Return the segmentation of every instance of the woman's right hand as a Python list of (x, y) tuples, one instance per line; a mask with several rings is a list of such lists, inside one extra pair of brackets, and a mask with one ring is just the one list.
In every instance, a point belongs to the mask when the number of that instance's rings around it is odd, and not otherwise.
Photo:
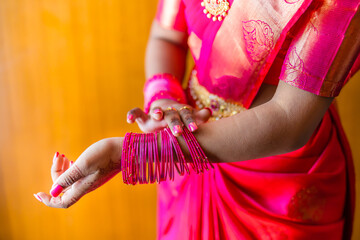
[(211, 116), (211, 110), (207, 108), (199, 110), (197, 110), (190, 106), (185, 104), (182, 104), (170, 99), (160, 99), (152, 103), (148, 115), (143, 110), (139, 108), (135, 108), (129, 111), (127, 115), (127, 119), (128, 123), (132, 123), (136, 122), (141, 130), (144, 132), (152, 132), (160, 130), (168, 126), (171, 130), (174, 136), (181, 136), (183, 127), (185, 126), (192, 132), (196, 131), (199, 125), (207, 121)]
[(53, 165), (51, 169), (51, 174), (54, 183), (52, 188), (50, 191), (50, 195), (44, 192), (40, 192), (34, 195), (36, 198), (47, 206), (55, 208), (67, 208), (74, 204), (83, 196), (104, 184), (121, 171), (121, 158), (123, 139), (124, 138), (118, 137), (101, 140), (93, 144), (84, 151), (76, 161), (71, 166), (67, 158), (63, 155), (56, 155), (53, 161)]

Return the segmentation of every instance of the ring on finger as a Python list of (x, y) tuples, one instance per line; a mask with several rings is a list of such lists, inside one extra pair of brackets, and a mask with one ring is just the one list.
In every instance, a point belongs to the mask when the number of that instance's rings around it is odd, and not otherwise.
[(177, 111), (177, 109), (173, 107), (169, 107), (165, 110), (168, 111)]
[(192, 108), (188, 106), (184, 105), (186, 106), (184, 106), (179, 109), (178, 108), (178, 112), (182, 111), (182, 110), (186, 109), (190, 111), (192, 111)]

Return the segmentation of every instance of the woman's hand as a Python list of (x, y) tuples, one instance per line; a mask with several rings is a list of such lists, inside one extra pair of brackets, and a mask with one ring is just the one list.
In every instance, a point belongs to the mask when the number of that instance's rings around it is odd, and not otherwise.
[(127, 115), (127, 119), (128, 123), (132, 123), (136, 122), (141, 130), (144, 132), (152, 132), (160, 130), (168, 126), (171, 130), (174, 135), (177, 136), (181, 135), (183, 126), (185, 126), (192, 132), (196, 131), (199, 125), (207, 121), (211, 116), (211, 110), (205, 109), (197, 110), (188, 105), (181, 104), (173, 100), (167, 99), (161, 99), (153, 102), (150, 109), (149, 114), (147, 114), (139, 108), (135, 108), (129, 111)]
[[(49, 207), (60, 208), (67, 208), (74, 204), (83, 196), (99, 187), (108, 181), (118, 173), (120, 172), (121, 157), (121, 153), (123, 138), (109, 138), (98, 141), (92, 145), (82, 153), (75, 163), (71, 164), (67, 158), (63, 155), (55, 155), (51, 170), (51, 174), (54, 184), (50, 192), (51, 195), (41, 192), (35, 194), (35, 197)], [(64, 194), (59, 196), (62, 192)]]

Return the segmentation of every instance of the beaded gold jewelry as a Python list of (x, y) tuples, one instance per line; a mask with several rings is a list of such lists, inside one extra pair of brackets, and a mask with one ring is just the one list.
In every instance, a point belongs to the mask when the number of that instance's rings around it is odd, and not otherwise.
[(230, 9), (230, 5), (228, 1), (229, 0), (204, 0), (201, 2), (201, 6), (205, 8), (203, 11), (203, 13), (210, 19), (211, 17), (213, 21), (222, 21), (227, 14), (228, 10)]
[(211, 110), (212, 114), (211, 120), (219, 120), (219, 119), (231, 116), (246, 110), (241, 103), (227, 100), (209, 92), (206, 88), (199, 84), (197, 77), (197, 71), (193, 69), (189, 83), (190, 96), (194, 99), (197, 109), (208, 108)]

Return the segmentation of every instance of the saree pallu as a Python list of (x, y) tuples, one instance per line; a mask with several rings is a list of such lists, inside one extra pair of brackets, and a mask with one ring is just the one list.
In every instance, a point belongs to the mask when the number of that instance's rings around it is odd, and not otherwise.
[[(198, 175), (192, 172), (190, 176), (176, 177), (175, 181), (161, 183), (158, 188), (158, 239), (350, 239), (354, 206), (354, 172), (350, 150), (335, 108), (331, 106), (311, 138), (305, 146), (293, 152), (276, 156), (233, 163), (215, 164), (215, 169)], [(205, 17), (200, 1), (192, 0), (160, 0), (156, 19), (163, 27), (187, 33), (189, 47), (194, 59), (198, 84), (211, 94), (210, 107), (217, 112), (222, 102), (234, 103), (242, 109), (249, 109), (262, 84), (266, 83), (276, 85), (279, 79), (291, 85), (320, 96), (329, 97), (336, 97), (347, 80), (359, 67), (358, 51), (353, 49), (348, 54), (352, 56), (343, 77), (336, 79), (330, 73), (334, 67), (334, 60), (341, 48), (345, 33), (351, 20), (358, 8), (360, 2), (352, 0), (321, 1), (317, 0), (258, 0), (246, 1), (230, 0), (230, 9), (223, 22), (214, 22)]]

